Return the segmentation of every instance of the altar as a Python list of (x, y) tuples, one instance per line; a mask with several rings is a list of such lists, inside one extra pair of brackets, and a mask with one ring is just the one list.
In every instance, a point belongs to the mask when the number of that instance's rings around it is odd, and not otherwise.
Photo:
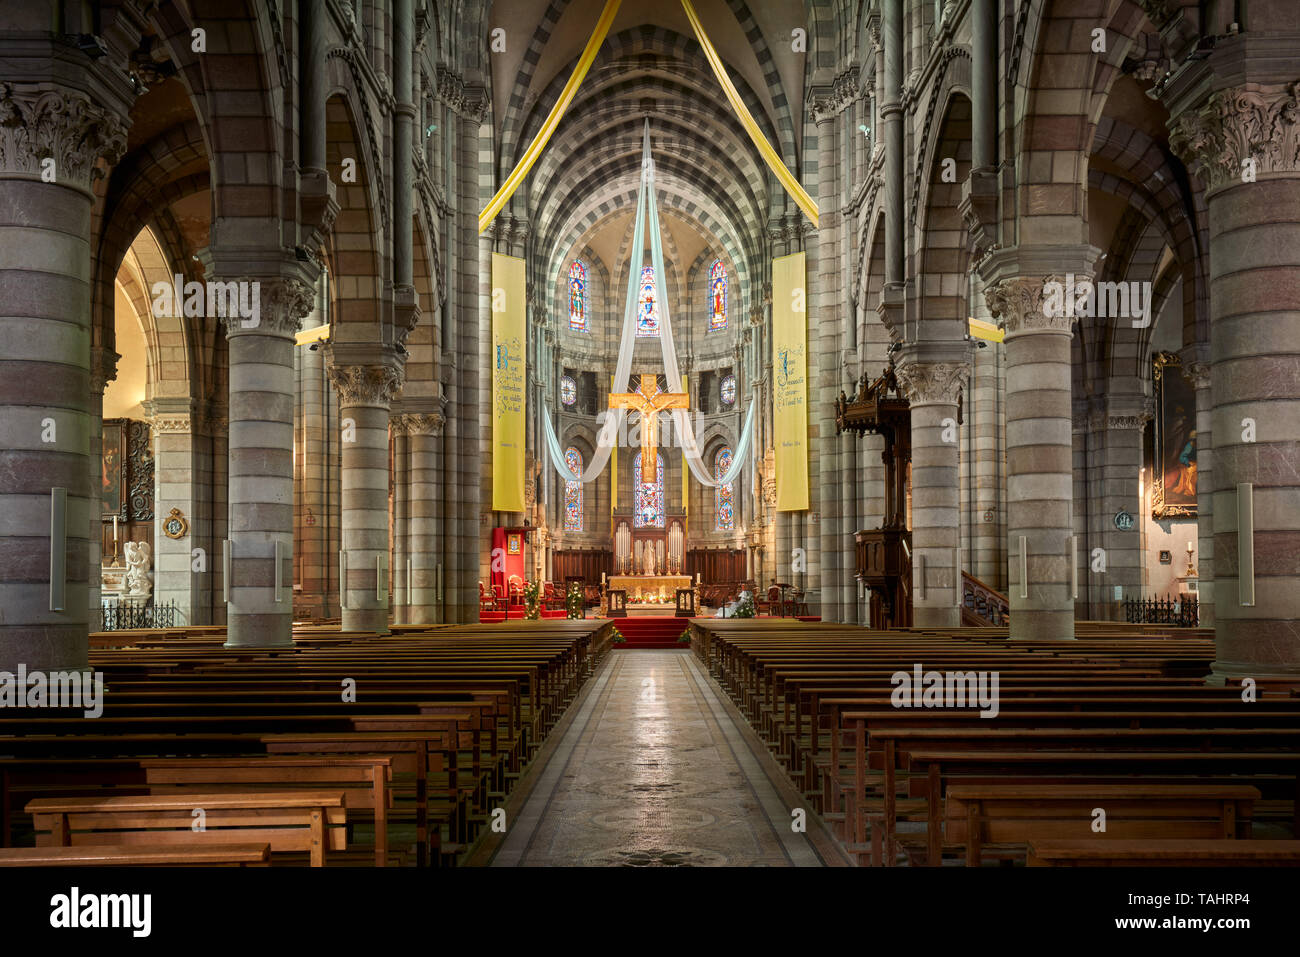
[(656, 603), (672, 606), (675, 601), (677, 589), (688, 589), (692, 587), (692, 579), (686, 575), (615, 575), (608, 578), (607, 587), (611, 590), (622, 590), (626, 592), (629, 603)]

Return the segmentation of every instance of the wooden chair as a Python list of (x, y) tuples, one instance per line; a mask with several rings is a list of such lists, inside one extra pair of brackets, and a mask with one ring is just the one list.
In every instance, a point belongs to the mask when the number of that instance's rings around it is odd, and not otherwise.
[(524, 591), (526, 583), (520, 576), (514, 575), (510, 575), (507, 582), (509, 597), (509, 604), (517, 606), (524, 604)]
[(480, 580), (479, 585), (479, 591), (480, 611), (495, 612), (499, 610), (499, 603), (495, 594), (489, 593), (484, 583)]

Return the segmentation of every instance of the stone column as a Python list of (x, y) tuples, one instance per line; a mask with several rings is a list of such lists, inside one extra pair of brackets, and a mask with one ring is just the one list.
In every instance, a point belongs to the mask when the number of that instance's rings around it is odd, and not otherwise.
[(442, 525), (443, 521), (439, 463), (444, 417), (438, 413), (422, 413), (403, 416), (403, 427), (407, 433), (409, 445), (409, 556), (411, 563), (411, 591), (408, 597), (408, 622), (414, 624), (436, 623), (442, 621), (442, 603), (438, 599), (437, 568), (444, 560)]
[(1194, 357), (1197, 351), (1193, 349), (1190, 355), (1185, 355), (1183, 363), (1184, 374), (1192, 381), (1196, 391), (1197, 428), (1196, 447), (1197, 479), (1197, 553), (1195, 557), (1197, 584), (1199, 623), (1200, 627), (1213, 627), (1215, 623), (1214, 580), (1214, 538), (1213, 515), (1214, 510), (1213, 443), (1213, 398), (1211, 384), (1210, 363)]
[(392, 415), (389, 420), (392, 448), (392, 470), (389, 477), (392, 493), (392, 558), (391, 587), (393, 598), (391, 621), (396, 624), (408, 623), (407, 608), (409, 602), (410, 585), (407, 569), (410, 543), (409, 518), (409, 500), (411, 492), (409, 481), (409, 447), (408, 434), (403, 426), (400, 415)]
[(841, 483), (840, 497), (841, 505), (839, 542), (841, 572), (840, 583), (840, 621), (856, 625), (858, 618), (857, 581), (855, 576), (856, 556), (854, 534), (859, 530), (858, 511), (858, 484), (863, 478), (857, 466), (857, 435), (852, 432), (845, 432), (838, 436)]
[(388, 588), (392, 580), (389, 566), (389, 405), (403, 383), (402, 369), (386, 347), (333, 344), (327, 355), (327, 372), (338, 393), (340, 406), (342, 550), (346, 560), (346, 580), (341, 582), (343, 631), (389, 632)]
[[(1212, 681), (1246, 678), (1287, 687), (1300, 686), (1300, 643), (1297, 639), (1300, 601), (1300, 385), (1296, 372), (1300, 334), (1300, 170), (1300, 99), (1296, 82), (1247, 83), (1212, 93), (1203, 105), (1181, 111), (1171, 126), (1171, 147), (1186, 159), (1189, 170), (1205, 183), (1210, 237), (1211, 378), (1213, 383), (1214, 609), (1217, 654)], [(1264, 59), (1246, 59), (1240, 40), (1215, 53), (1213, 82), (1239, 83), (1242, 73), (1258, 74), (1272, 68)], [(1241, 542), (1240, 485), (1253, 488), (1253, 537)], [(1253, 579), (1243, 579), (1242, 547), (1253, 547)]]
[(960, 569), (957, 564), (957, 552), (960, 544), (959, 459), (957, 405), (968, 371), (967, 363), (955, 360), (935, 361), (920, 358), (922, 347), (906, 347), (896, 371), (900, 387), (911, 403), (913, 620), (917, 627), (960, 627)]
[[(1061, 277), (1037, 278), (1018, 277), (990, 283), (984, 292), (991, 311), (1005, 329), (1006, 373), (1007, 515), (1009, 572), (1010, 638), (1065, 639), (1074, 638), (1074, 605), (1071, 588), (1072, 480), (1071, 329), (1074, 316), (1054, 315), (1057, 310), (1045, 308), (1044, 289), (1047, 280), (1064, 281)], [(1027, 577), (1022, 581), (1019, 571), (1023, 537)]]
[(89, 435), (90, 493), (91, 504), (88, 544), (88, 597), (89, 631), (98, 631), (102, 626), (102, 587), (101, 568), (103, 560), (102, 550), (104, 534), (103, 509), (94, 503), (102, 486), (103, 470), (102, 452), (103, 398), (107, 383), (116, 379), (116, 364), (120, 356), (112, 350), (99, 346), (91, 346), (91, 373)]
[[(0, 80), (13, 69), (21, 77), (0, 87), (0, 317), (0, 556), (0, 671), (83, 668), (87, 665), (89, 594), (90, 569), (92, 520), (102, 512), (100, 489), (91, 487), (92, 369), (90, 315), (92, 172), (99, 156), (115, 162), (125, 150), (126, 136), (119, 112), (105, 109), (83, 92), (27, 81), (24, 59), (0, 60)], [(66, 491), (66, 532), (51, 561), (51, 517), (56, 488)], [(61, 601), (52, 609), (51, 564), (58, 564), (65, 586)], [(53, 49), (46, 44), (36, 68), (49, 69)], [(90, 65), (61, 60), (70, 75)], [(67, 57), (77, 56), (71, 47), (63, 47)]]
[[(261, 314), (256, 324), (247, 325), (238, 316), (225, 319), (229, 353), (228, 531), (230, 575), (227, 610), (227, 647), (292, 647), (293, 512), (294, 335), (313, 302), (313, 285), (305, 277), (279, 277), (261, 280), (246, 277), (236, 281), (260, 283)], [(281, 587), (276, 589), (276, 546), (279, 542)]]
[[(1144, 426), (1152, 417), (1151, 401), (1139, 395), (1119, 395), (1114, 392), (1108, 395), (1106, 411), (1101, 478), (1099, 523), (1104, 529), (1100, 545), (1105, 548), (1105, 572), (1092, 571), (1096, 564), (1091, 554), (1081, 554), (1081, 581), (1089, 581), (1094, 598), (1094, 616), (1109, 620), (1123, 620), (1122, 603), (1115, 598), (1115, 587), (1119, 585), (1124, 596), (1139, 597), (1142, 591), (1143, 545), (1140, 530), (1141, 499), (1139, 492)], [(1117, 529), (1114, 518), (1122, 510), (1134, 517), (1134, 528), (1127, 530)]]
[[(195, 439), (189, 398), (160, 399), (150, 402), (150, 425), (153, 432), (155, 489), (154, 527), (154, 599), (157, 604), (175, 601), (183, 623), (207, 623), (198, 590), (200, 578), (193, 570), (191, 550), (196, 546), (194, 532), (196, 508), (201, 483), (195, 468)], [(187, 527), (181, 538), (173, 538), (164, 533), (174, 508)]]

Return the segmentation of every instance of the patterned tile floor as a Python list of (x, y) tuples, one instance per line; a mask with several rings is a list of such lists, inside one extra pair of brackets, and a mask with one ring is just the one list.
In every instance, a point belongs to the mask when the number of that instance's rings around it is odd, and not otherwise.
[(531, 784), (493, 858), (492, 866), (819, 866), (844, 863), (815, 817), (808, 815), (807, 834), (793, 831), (791, 809), (800, 799), (762, 745), (688, 651), (622, 650), (611, 653), (573, 706), (557, 745), (530, 776)]

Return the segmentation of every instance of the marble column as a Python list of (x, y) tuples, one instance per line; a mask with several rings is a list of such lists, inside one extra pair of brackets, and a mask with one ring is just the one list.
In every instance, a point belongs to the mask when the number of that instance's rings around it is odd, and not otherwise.
[[(124, 109), (106, 109), (85, 93), (46, 83), (26, 82), (26, 60), (0, 60), (0, 81), (13, 69), (20, 75), (0, 87), (0, 266), (0, 556), (0, 671), (79, 668), (87, 666), (90, 576), (92, 522), (102, 511), (100, 490), (91, 487), (92, 370), (90, 316), (92, 173), (99, 156), (115, 163), (125, 149)], [(65, 532), (56, 543), (51, 526), (57, 497), (66, 494)], [(70, 75), (83, 67), (69, 61), (65, 66)]]
[[(191, 550), (195, 545), (195, 517), (202, 485), (195, 467), (195, 439), (190, 399), (186, 398), (157, 398), (148, 404), (153, 442), (155, 487), (154, 528), (154, 598), (156, 603), (175, 602), (180, 614), (180, 623), (207, 623), (198, 590), (202, 575), (194, 571)], [(171, 510), (175, 508), (188, 527), (181, 537), (173, 538), (165, 534), (165, 524), (171, 517)]]
[[(1151, 401), (1139, 395), (1124, 395), (1112, 390), (1106, 401), (1104, 441), (1098, 450), (1102, 456), (1099, 520), (1104, 530), (1100, 544), (1105, 550), (1105, 572), (1095, 571), (1092, 553), (1081, 555), (1080, 579), (1093, 585), (1093, 616), (1105, 620), (1123, 620), (1123, 605), (1114, 593), (1117, 586), (1125, 598), (1141, 596), (1144, 552), (1140, 528), (1141, 499), (1139, 489), (1142, 464), (1144, 427), (1152, 416)], [(1128, 530), (1117, 529), (1114, 518), (1122, 510), (1135, 518), (1134, 527)], [(1117, 390), (1120, 383), (1111, 383)]]
[[(103, 398), (107, 383), (116, 379), (116, 364), (120, 356), (112, 350), (99, 346), (91, 346), (91, 378), (89, 432), (89, 455), (91, 499), (95, 497), (95, 491), (102, 488), (103, 469), (102, 452)], [(103, 508), (91, 507), (88, 543), (88, 598), (89, 630), (94, 631), (102, 629), (102, 584), (101, 573), (104, 533)]]
[(405, 486), (406, 504), (406, 555), (410, 562), (410, 590), (403, 589), (402, 596), (406, 606), (402, 620), (416, 625), (441, 622), (441, 603), (438, 599), (438, 566), (445, 563), (442, 526), (443, 516), (441, 489), (440, 457), (444, 417), (438, 413), (404, 413), (393, 418), (394, 433), (405, 437), (407, 449), (405, 474), (399, 471), (397, 482)]
[[(220, 276), (220, 281), (259, 282), (261, 311), (258, 323), (247, 325), (238, 316), (225, 320), (229, 351), (228, 554), (231, 581), (227, 582), (227, 647), (292, 647), (293, 514), (294, 336), (314, 299), (312, 282), (300, 276), (263, 279)], [(280, 586), (277, 590), (277, 543), (280, 557)]]
[(339, 344), (330, 345), (327, 357), (327, 372), (338, 393), (341, 449), (341, 545), (346, 565), (346, 580), (341, 582), (343, 630), (386, 634), (389, 630), (389, 588), (391, 584), (388, 495), (389, 491), (389, 406), (403, 384), (403, 369), (386, 347)]
[(409, 507), (410, 485), (406, 478), (410, 471), (410, 466), (408, 433), (402, 426), (399, 416), (390, 415), (389, 424), (392, 447), (392, 470), (391, 477), (392, 499), (392, 567), (391, 575), (392, 605), (391, 617), (394, 624), (404, 624), (408, 622), (407, 607), (409, 603), (410, 585), (408, 569), (409, 546)]
[[(1201, 104), (1178, 112), (1171, 126), (1171, 147), (1186, 159), (1189, 170), (1205, 183), (1210, 239), (1211, 372), (1213, 397), (1213, 543), (1216, 652), (1212, 681), (1246, 678), (1283, 687), (1300, 687), (1300, 587), (1300, 379), (1297, 375), (1297, 345), (1300, 341), (1300, 188), (1300, 101), (1293, 75), (1284, 82), (1253, 82), (1238, 86), (1241, 74), (1260, 75), (1272, 65), (1246, 57), (1240, 43), (1226, 45), (1209, 64), (1215, 73), (1209, 88), (1224, 81), (1235, 85), (1215, 91)], [(1251, 487), (1253, 535), (1242, 534), (1245, 485)], [(1244, 564), (1245, 554), (1253, 556), (1253, 575)]]
[[(1016, 277), (990, 283), (984, 291), (991, 311), (1005, 329), (1006, 375), (1007, 518), (1009, 572), (1010, 634), (1012, 639), (1072, 639), (1074, 635), (1074, 607), (1071, 574), (1073, 560), (1072, 479), (1071, 330), (1074, 318), (1045, 307), (1043, 278)], [(1026, 578), (1020, 573), (1023, 540)]]
[(1213, 627), (1215, 623), (1214, 580), (1214, 534), (1213, 421), (1214, 413), (1209, 362), (1196, 358), (1199, 350), (1184, 350), (1183, 372), (1195, 387), (1197, 431), (1196, 443), (1197, 485), (1197, 550), (1195, 558), (1199, 620), (1200, 627)]
[(900, 387), (911, 403), (913, 622), (918, 627), (959, 627), (961, 578), (957, 555), (960, 543), (958, 401), (969, 372), (968, 363), (950, 358), (945, 361), (927, 361), (923, 347), (906, 347), (896, 370)]

